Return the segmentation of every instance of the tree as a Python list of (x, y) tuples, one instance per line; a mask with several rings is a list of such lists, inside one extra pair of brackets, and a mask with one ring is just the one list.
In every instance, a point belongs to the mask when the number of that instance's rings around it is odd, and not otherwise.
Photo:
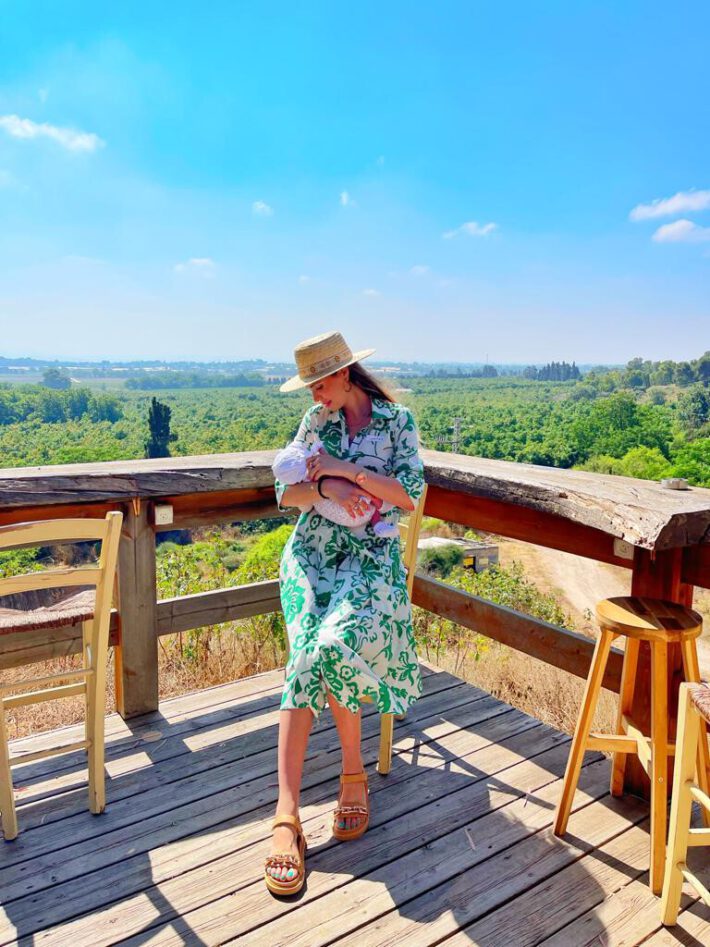
[(153, 396), (148, 416), (150, 436), (145, 443), (145, 457), (150, 458), (170, 457), (169, 443), (177, 441), (177, 435), (170, 432), (171, 410), (169, 406), (160, 402)]
[(70, 378), (63, 372), (56, 368), (49, 368), (44, 371), (42, 384), (46, 387), (55, 390), (66, 390), (70, 388), (71, 384)]
[(688, 435), (692, 437), (710, 420), (710, 400), (702, 384), (698, 383), (689, 388), (678, 400), (678, 416), (681, 424)]

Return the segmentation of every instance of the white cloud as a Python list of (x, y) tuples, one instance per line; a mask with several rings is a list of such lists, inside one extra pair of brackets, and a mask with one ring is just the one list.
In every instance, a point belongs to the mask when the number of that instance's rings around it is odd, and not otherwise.
[(356, 202), (350, 195), (348, 191), (342, 191), (339, 198), (341, 206), (346, 207), (352, 207), (356, 206)]
[(665, 225), (658, 228), (653, 235), (652, 239), (657, 242), (666, 243), (698, 243), (710, 241), (710, 227), (701, 227), (689, 220), (685, 219), (681, 219)]
[(98, 147), (103, 147), (105, 143), (99, 136), (95, 134), (57, 126), (46, 123), (38, 123), (28, 119), (23, 119), (16, 115), (2, 115), (0, 119), (0, 126), (12, 137), (19, 139), (49, 138), (68, 150), (78, 152), (94, 152)]
[(430, 272), (430, 267), (427, 265), (415, 265), (410, 268), (410, 274), (414, 276), (424, 276)]
[(273, 216), (274, 212), (273, 208), (262, 200), (257, 200), (252, 203), (252, 211), (254, 215), (268, 217)]
[(640, 204), (633, 208), (628, 216), (631, 221), (638, 221), (685, 213), (710, 209), (710, 190), (677, 192), (673, 197), (663, 199), (659, 198), (654, 200), (649, 204)]
[(460, 235), (465, 235), (479, 237), (484, 237), (488, 235), (498, 228), (498, 224), (491, 222), (484, 224), (480, 224), (475, 221), (470, 221), (464, 223), (455, 229), (444, 232), (441, 236), (445, 239), (452, 239)]
[(191, 258), (187, 261), (175, 264), (174, 269), (177, 273), (188, 272), (197, 272), (204, 276), (209, 278), (213, 277), (217, 266), (211, 258)]
[(372, 288), (367, 288), (363, 290), (363, 295), (371, 297), (376, 297), (382, 294), (376, 289)]

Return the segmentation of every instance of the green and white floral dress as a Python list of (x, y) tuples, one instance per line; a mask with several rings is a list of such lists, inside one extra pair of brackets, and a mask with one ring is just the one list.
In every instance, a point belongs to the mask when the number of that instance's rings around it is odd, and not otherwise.
[[(339, 703), (356, 712), (363, 697), (372, 698), (380, 712), (401, 714), (421, 695), (421, 678), (413, 638), (411, 610), (399, 538), (376, 537), (371, 523), (355, 528), (337, 525), (319, 515), (312, 506), (303, 510), (283, 551), (280, 566), (280, 594), (290, 645), (281, 709), (310, 708), (317, 718), (326, 703), (326, 690), (330, 690)], [(418, 452), (418, 435), (413, 415), (407, 406), (372, 397), (372, 420), (350, 440), (344, 414), (315, 403), (304, 415), (295, 438), (309, 446), (317, 436), (330, 456), (355, 462), (375, 472), (396, 477), (414, 502), (421, 496), (424, 486), (423, 465)], [(395, 507), (381, 515), (384, 520), (396, 524), (402, 511)], [(278, 480), (274, 481), (279, 509), (286, 485)]]

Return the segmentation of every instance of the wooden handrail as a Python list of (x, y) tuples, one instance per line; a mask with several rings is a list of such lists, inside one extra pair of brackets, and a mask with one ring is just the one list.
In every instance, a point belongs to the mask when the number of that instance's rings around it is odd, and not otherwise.
[[(157, 602), (155, 583), (155, 532), (283, 515), (276, 507), (271, 466), (276, 452), (271, 451), (0, 470), (0, 525), (59, 517), (103, 516), (108, 509), (121, 509), (125, 514), (119, 570), (120, 614), (113, 617), (112, 640), (116, 650), (118, 708), (126, 717), (158, 708), (158, 636), (280, 609), (277, 583), (271, 582)], [(710, 490), (667, 491), (654, 482), (424, 450), (422, 454), (428, 488), (425, 511), (427, 515), (629, 569), (631, 593), (691, 604), (694, 586), (710, 588)], [(413, 601), (419, 605), (577, 675), (586, 675), (592, 644), (583, 637), (482, 600), (422, 576), (416, 576)], [(37, 632), (0, 636), (0, 669), (80, 650), (78, 629), (66, 628), (51, 633)], [(649, 669), (641, 654), (635, 716), (647, 730), (643, 703), (647, 698)], [(172, 506), (173, 522), (156, 526), (153, 509), (156, 502)], [(621, 656), (614, 655), (605, 684), (612, 689), (618, 688)], [(680, 656), (672, 651), (669, 657), (671, 673), (680, 666)]]

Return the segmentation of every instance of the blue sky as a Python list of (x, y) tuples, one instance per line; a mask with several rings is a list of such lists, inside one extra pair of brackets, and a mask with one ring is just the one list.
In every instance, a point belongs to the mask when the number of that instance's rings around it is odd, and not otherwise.
[(0, 354), (52, 357), (290, 358), (296, 341), (338, 327), (355, 348), (374, 346), (382, 359), (619, 362), (631, 357), (692, 359), (710, 347), (710, 71), (707, 67), (708, 3), (609, 2), (273, 3), (132, 2), (117, 3), (0, 1)]

